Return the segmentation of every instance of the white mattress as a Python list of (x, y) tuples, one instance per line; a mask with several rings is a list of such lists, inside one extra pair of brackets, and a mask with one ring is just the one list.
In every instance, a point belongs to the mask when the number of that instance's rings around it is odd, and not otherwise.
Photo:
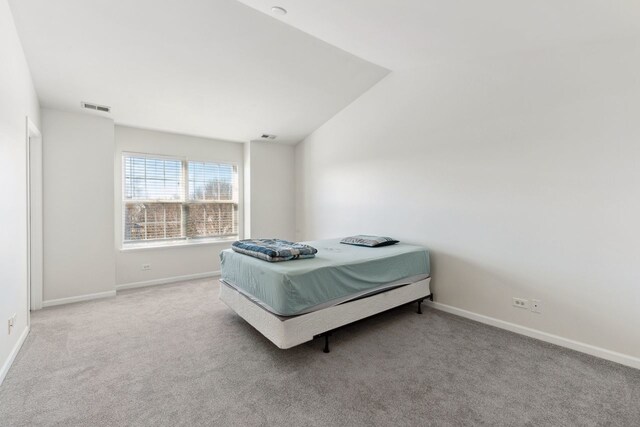
[(221, 281), (220, 290), (220, 299), (241, 317), (277, 346), (283, 349), (289, 348), (311, 340), (316, 336), (339, 327), (384, 311), (426, 297), (430, 294), (430, 277), (417, 282), (382, 291), (374, 295), (354, 300), (302, 315), (287, 317), (277, 316), (256, 303), (234, 288)]

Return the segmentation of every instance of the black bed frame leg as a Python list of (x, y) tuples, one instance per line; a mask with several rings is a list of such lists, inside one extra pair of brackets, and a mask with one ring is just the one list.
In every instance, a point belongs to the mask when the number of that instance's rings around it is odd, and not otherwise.
[(330, 352), (329, 345), (329, 334), (324, 334), (325, 341), (325, 345), (323, 351), (324, 353), (328, 353)]
[[(422, 314), (421, 306), (422, 302), (423, 304), (424, 298), (417, 301), (418, 305), (418, 309), (417, 312), (418, 314)], [(430, 294), (430, 295), (426, 297), (428, 299), (433, 302), (433, 293)]]

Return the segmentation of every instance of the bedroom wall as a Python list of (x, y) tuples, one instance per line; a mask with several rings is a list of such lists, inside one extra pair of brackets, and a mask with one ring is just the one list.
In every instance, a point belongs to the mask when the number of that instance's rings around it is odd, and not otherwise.
[[(117, 285), (121, 288), (134, 286), (179, 278), (197, 277), (216, 273), (220, 270), (219, 255), (220, 251), (230, 247), (231, 241), (167, 247), (151, 248), (121, 249), (121, 189), (121, 162), (122, 152), (135, 152), (178, 156), (196, 160), (232, 162), (238, 164), (239, 185), (242, 193), (243, 183), (243, 144), (239, 143), (153, 131), (117, 125), (115, 129), (115, 197), (116, 201), (114, 215), (111, 220), (115, 217), (115, 229)], [(141, 264), (150, 264), (151, 270), (142, 271)], [(242, 203), (239, 210), (239, 218), (243, 218)], [(239, 194), (242, 201), (243, 194)]]
[[(296, 149), (297, 192), (297, 239), (329, 238), (362, 233), (381, 234), (428, 246), (432, 250), (433, 286), (438, 303), (581, 343), (583, 349), (593, 347), (640, 366), (640, 272), (640, 248), (637, 237), (640, 233), (640, 166), (640, 77), (640, 44), (636, 39), (562, 49), (530, 52), (456, 64), (435, 64), (429, 68), (395, 71), (298, 145)], [(512, 297), (541, 299), (543, 314), (512, 307)]]
[(115, 295), (115, 261), (113, 237), (113, 195), (114, 141), (113, 120), (90, 114), (82, 114), (42, 109), (44, 208), (44, 305), (49, 305), (61, 299), (65, 302), (70, 302), (77, 298), (99, 295)]
[[(27, 331), (27, 225), (26, 202), (27, 197), (26, 174), (26, 117), (28, 116), (36, 125), (40, 124), (38, 100), (8, 4), (5, 0), (0, 0), (0, 81), (0, 162), (0, 198), (2, 202), (0, 206), (0, 283), (0, 364), (0, 384), (2, 382), (16, 353)], [(7, 320), (15, 314), (16, 320), (12, 333), (8, 335)]]
[(295, 192), (294, 151), (294, 146), (290, 145), (259, 141), (253, 141), (245, 145), (250, 184), (250, 191), (249, 203), (246, 216), (250, 231), (247, 235), (253, 238), (280, 238), (290, 240), (295, 239), (295, 209), (294, 196)]

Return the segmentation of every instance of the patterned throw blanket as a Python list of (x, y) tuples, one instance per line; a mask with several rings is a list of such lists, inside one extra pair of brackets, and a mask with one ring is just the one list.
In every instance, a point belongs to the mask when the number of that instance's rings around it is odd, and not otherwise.
[(247, 239), (237, 241), (232, 244), (232, 249), (236, 252), (251, 256), (270, 262), (277, 262), (314, 257), (318, 250), (305, 244), (291, 242), (279, 239)]

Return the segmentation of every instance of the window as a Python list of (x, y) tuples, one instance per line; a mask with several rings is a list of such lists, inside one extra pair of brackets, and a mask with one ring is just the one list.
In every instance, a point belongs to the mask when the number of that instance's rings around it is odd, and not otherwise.
[(237, 168), (234, 164), (190, 161), (182, 159), (148, 155), (124, 153), (123, 158), (123, 245), (135, 243), (233, 237), (238, 236), (238, 199)]

